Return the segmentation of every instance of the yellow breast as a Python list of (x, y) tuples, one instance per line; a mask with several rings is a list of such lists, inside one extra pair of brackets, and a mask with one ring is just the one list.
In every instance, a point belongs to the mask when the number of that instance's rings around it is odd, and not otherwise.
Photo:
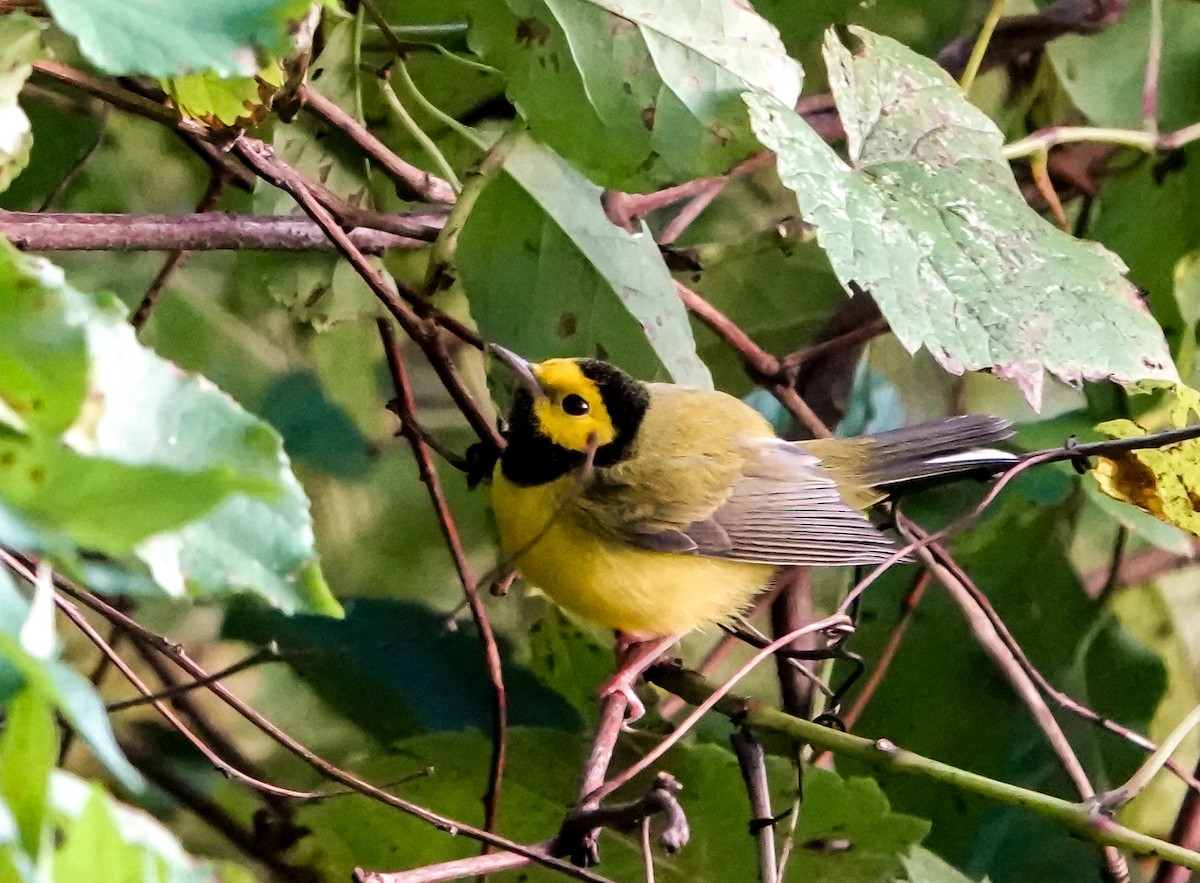
[(722, 621), (744, 606), (767, 585), (774, 570), (772, 566), (645, 550), (589, 529), (586, 515), (568, 504), (541, 537), (528, 546), (547, 525), (560, 502), (572, 489), (575, 479), (570, 475), (553, 482), (526, 488), (514, 485), (497, 470), (492, 487), (492, 498), (502, 551), (517, 556), (514, 564), (524, 577), (563, 607), (593, 622), (640, 637), (679, 634)]

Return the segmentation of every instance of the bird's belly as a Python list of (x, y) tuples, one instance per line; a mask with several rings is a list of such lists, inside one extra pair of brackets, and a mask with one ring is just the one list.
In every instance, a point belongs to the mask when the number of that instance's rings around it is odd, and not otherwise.
[(569, 508), (554, 519), (549, 528), (544, 529), (566, 487), (562, 481), (529, 488), (516, 487), (498, 476), (493, 488), (493, 500), (502, 551), (517, 558), (513, 564), (530, 583), (547, 593), (556, 603), (593, 622), (634, 635), (646, 637), (682, 633), (728, 619), (744, 607), (769, 582), (774, 566), (647, 550), (593, 532)]

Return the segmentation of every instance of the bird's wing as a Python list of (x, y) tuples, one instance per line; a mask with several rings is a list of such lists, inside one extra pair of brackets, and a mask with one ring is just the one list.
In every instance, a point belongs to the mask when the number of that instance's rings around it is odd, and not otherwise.
[(599, 469), (576, 503), (579, 510), (604, 532), (644, 548), (733, 560), (774, 564), (853, 564), (879, 562), (894, 552), (893, 544), (864, 515), (846, 503), (815, 455), (774, 437), (760, 416), (734, 398), (712, 393), (655, 391), (639, 437), (656, 439), (653, 445), (637, 444), (634, 456), (608, 469)]
[(773, 439), (758, 441), (728, 499), (707, 518), (691, 524), (680, 532), (695, 545), (693, 553), (710, 557), (784, 565), (806, 564), (827, 565), (867, 564), (883, 561), (896, 551), (892, 541), (856, 509), (846, 502), (833, 480), (820, 466), (817, 457), (785, 441)]

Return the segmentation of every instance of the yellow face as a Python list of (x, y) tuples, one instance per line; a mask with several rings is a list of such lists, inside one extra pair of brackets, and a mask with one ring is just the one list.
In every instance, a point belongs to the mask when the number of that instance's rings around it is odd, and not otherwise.
[(589, 449), (589, 441), (595, 447), (603, 447), (615, 439), (616, 431), (597, 384), (584, 374), (576, 360), (559, 358), (532, 365), (531, 369), (546, 395), (533, 401), (533, 415), (540, 431), (555, 444), (572, 451), (583, 452)]

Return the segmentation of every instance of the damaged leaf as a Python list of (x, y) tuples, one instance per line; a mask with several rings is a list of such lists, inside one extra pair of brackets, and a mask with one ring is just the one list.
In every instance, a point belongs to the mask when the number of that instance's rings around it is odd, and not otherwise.
[(1147, 379), (1178, 380), (1162, 331), (1142, 304), (1119, 259), (1097, 245), (1079, 241), (1041, 218), (1027, 206), (1001, 153), (1002, 135), (988, 117), (967, 102), (953, 81), (933, 63), (891, 40), (854, 28), (863, 45), (862, 55), (852, 55), (830, 32), (824, 48), (832, 90), (846, 131), (850, 164), (843, 162), (792, 108), (761, 92), (746, 94), (756, 134), (777, 154), (780, 178), (795, 194), (842, 284), (851, 293), (862, 290), (872, 294), (897, 337), (911, 353), (923, 346), (951, 373), (985, 369), (1016, 383), (1032, 406), (1040, 407), (1046, 371), (1069, 384), (1108, 378), (1124, 383)]

